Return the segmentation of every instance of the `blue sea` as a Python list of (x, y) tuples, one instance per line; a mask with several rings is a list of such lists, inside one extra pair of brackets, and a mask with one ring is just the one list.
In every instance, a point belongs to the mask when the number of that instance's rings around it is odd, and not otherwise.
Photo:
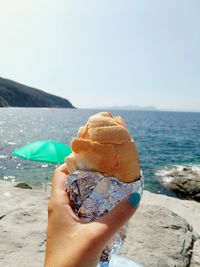
[[(35, 141), (42, 140), (54, 140), (65, 143), (69, 145), (73, 136), (76, 136), (79, 127), (85, 123), (90, 115), (100, 112), (100, 110), (72, 109), (25, 108), (0, 108), (0, 179), (15, 182), (23, 181), (35, 187), (44, 187), (47, 182), (50, 182), (52, 173), (56, 166), (51, 164), (28, 161), (12, 156), (12, 152), (14, 149)], [(145, 111), (133, 111), (115, 110), (111, 112), (115, 115), (121, 115), (124, 119), (133, 138), (137, 145), (140, 157), (141, 165), (145, 179), (145, 188), (153, 192), (166, 193), (160, 181), (159, 173), (163, 172), (168, 168), (175, 166), (195, 166), (200, 169), (200, 113)]]

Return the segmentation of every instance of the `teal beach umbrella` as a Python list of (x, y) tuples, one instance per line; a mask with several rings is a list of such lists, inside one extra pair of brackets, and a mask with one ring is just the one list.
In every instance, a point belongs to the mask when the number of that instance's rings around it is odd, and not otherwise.
[(70, 147), (62, 143), (61, 143), (54, 141), (49, 140), (45, 141), (38, 141), (24, 146), (13, 151), (13, 155), (26, 159), (34, 161), (44, 162), (57, 164), (62, 163), (64, 163), (65, 157), (67, 157), (72, 151)]

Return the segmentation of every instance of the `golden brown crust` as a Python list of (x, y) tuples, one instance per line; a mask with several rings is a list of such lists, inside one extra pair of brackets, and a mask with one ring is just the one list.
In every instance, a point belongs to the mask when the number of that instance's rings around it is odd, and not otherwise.
[(128, 142), (132, 139), (131, 138), (128, 132), (125, 128), (119, 125), (115, 126), (111, 126), (94, 128), (89, 128), (88, 131), (88, 139), (92, 141), (95, 141), (101, 144), (121, 144), (123, 143)]
[(80, 129), (78, 138), (72, 138), (71, 147), (74, 153), (69, 157), (68, 157), (66, 161), (68, 165), (73, 166), (71, 169), (75, 168), (95, 171), (100, 172), (105, 175), (114, 176), (124, 182), (131, 182), (138, 179), (140, 176), (140, 165), (136, 146), (131, 137), (122, 118), (120, 117), (113, 117), (111, 113), (104, 112), (106, 113), (100, 113), (90, 117), (85, 127)]

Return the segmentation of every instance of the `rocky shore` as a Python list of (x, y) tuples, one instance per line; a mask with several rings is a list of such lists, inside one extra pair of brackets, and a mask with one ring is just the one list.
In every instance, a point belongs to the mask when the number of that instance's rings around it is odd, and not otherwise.
[(157, 171), (158, 177), (159, 175), (161, 179), (161, 183), (167, 188), (176, 194), (179, 198), (192, 199), (193, 199), (200, 202), (200, 168), (195, 167), (183, 166), (174, 166), (176, 167), (169, 168), (164, 171), (158, 172)]
[[(135, 215), (130, 221), (126, 241), (120, 253), (124, 257), (131, 259), (139, 263), (143, 266), (164, 267), (170, 267), (174, 266), (179, 267), (195, 267), (200, 266), (200, 204), (194, 201), (177, 199), (144, 191), (140, 207)], [(45, 246), (47, 219), (47, 206), (49, 193), (33, 190), (14, 187), (11, 183), (0, 182), (0, 261), (2, 266), (11, 267), (25, 267), (30, 266), (35, 267), (39, 267), (43, 266)]]

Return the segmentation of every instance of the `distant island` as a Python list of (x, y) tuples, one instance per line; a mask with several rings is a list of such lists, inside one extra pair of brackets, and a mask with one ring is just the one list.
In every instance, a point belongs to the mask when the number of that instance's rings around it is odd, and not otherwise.
[(98, 109), (113, 110), (134, 110), (138, 111), (136, 110), (141, 111), (158, 111), (160, 110), (153, 106), (144, 106), (144, 107), (133, 105), (126, 105), (124, 106), (117, 106), (97, 107), (94, 109)]
[(75, 108), (70, 102), (69, 100), (50, 94), (45, 92), (16, 82), (11, 80), (5, 79), (0, 77), (0, 107), (34, 107), (67, 108)]

